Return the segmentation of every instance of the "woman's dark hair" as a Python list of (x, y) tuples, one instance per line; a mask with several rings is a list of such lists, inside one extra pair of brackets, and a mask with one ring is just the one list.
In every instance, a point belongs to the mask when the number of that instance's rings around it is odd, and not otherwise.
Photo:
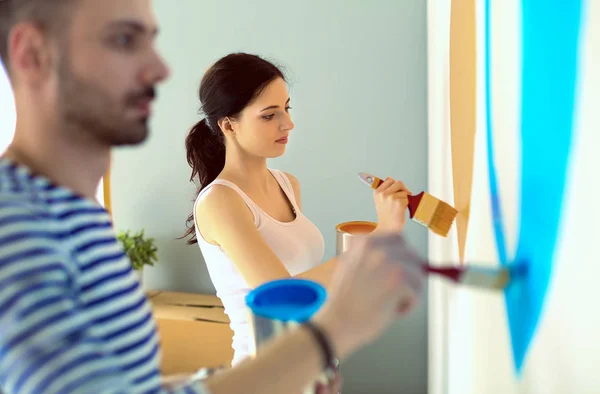
[[(204, 75), (199, 88), (200, 110), (205, 117), (192, 127), (185, 141), (188, 163), (192, 169), (190, 182), (198, 178), (199, 187), (197, 194), (205, 187), (215, 180), (225, 166), (225, 142), (224, 135), (217, 122), (226, 117), (236, 118), (242, 110), (256, 98), (270, 82), (278, 78), (286, 79), (281, 70), (273, 64), (255, 55), (243, 53), (234, 53), (226, 56), (217, 61)], [(194, 224), (194, 217), (193, 212), (188, 217), (186, 224), (188, 229), (182, 238), (191, 236), (186, 243), (191, 244), (197, 243)]]

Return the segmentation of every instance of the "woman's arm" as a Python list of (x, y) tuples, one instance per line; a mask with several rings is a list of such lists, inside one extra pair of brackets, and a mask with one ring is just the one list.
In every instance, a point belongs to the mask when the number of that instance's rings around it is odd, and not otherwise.
[[(202, 217), (202, 224), (198, 223), (201, 233), (207, 241), (220, 246), (230, 258), (242, 276), (251, 287), (256, 287), (269, 281), (291, 277), (287, 269), (268, 245), (256, 227), (252, 213), (238, 193), (230, 188), (222, 185), (214, 185), (200, 200), (196, 209), (197, 217)], [(404, 226), (407, 202), (406, 189), (402, 182), (387, 178), (374, 193), (380, 223), (386, 224), (378, 227), (374, 232), (401, 232)], [(339, 260), (335, 257), (296, 277), (313, 280), (328, 288)], [(299, 183), (295, 177), (288, 175), (293, 187), (298, 206), (301, 207)]]

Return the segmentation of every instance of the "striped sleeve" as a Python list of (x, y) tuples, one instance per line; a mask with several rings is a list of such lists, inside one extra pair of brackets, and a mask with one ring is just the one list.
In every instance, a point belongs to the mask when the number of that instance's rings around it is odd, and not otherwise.
[[(90, 334), (90, 323), (85, 318), (78, 301), (74, 283), (73, 266), (69, 265), (69, 255), (60, 250), (60, 245), (44, 223), (44, 219), (18, 206), (7, 207), (4, 203), (0, 208), (0, 390), (3, 394), (46, 393), (132, 393), (136, 391), (133, 385), (119, 368), (118, 355), (106, 353), (101, 340)], [(154, 393), (178, 393), (207, 394), (199, 384), (191, 382), (176, 388), (156, 387)]]

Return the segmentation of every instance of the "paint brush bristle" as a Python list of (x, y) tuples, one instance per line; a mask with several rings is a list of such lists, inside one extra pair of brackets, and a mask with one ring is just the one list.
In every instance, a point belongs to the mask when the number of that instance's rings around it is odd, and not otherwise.
[(445, 237), (447, 236), (458, 213), (456, 209), (450, 205), (427, 193), (423, 192), (409, 199), (409, 209), (412, 219), (428, 228), (435, 233)]

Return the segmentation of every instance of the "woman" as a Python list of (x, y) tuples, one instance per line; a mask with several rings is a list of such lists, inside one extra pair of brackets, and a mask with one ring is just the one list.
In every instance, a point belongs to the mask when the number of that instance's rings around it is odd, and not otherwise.
[[(188, 218), (187, 236), (191, 235), (190, 244), (198, 243), (204, 257), (211, 279), (231, 321), (235, 364), (252, 353), (252, 340), (244, 298), (250, 289), (268, 281), (293, 276), (315, 280), (327, 287), (336, 265), (336, 258), (323, 263), (324, 243), (322, 235), (314, 224), (303, 215), (299, 182), (292, 175), (267, 167), (266, 159), (284, 155), (290, 133), (294, 126), (290, 116), (290, 101), (284, 75), (275, 65), (255, 55), (238, 53), (226, 56), (215, 63), (204, 75), (199, 90), (201, 109), (205, 117), (192, 128), (186, 139), (187, 158), (192, 170), (191, 180), (197, 176), (201, 186), (192, 213)], [(376, 231), (401, 231), (405, 222), (389, 219), (404, 216), (409, 192), (401, 182), (389, 179), (374, 193), (379, 223)]]

